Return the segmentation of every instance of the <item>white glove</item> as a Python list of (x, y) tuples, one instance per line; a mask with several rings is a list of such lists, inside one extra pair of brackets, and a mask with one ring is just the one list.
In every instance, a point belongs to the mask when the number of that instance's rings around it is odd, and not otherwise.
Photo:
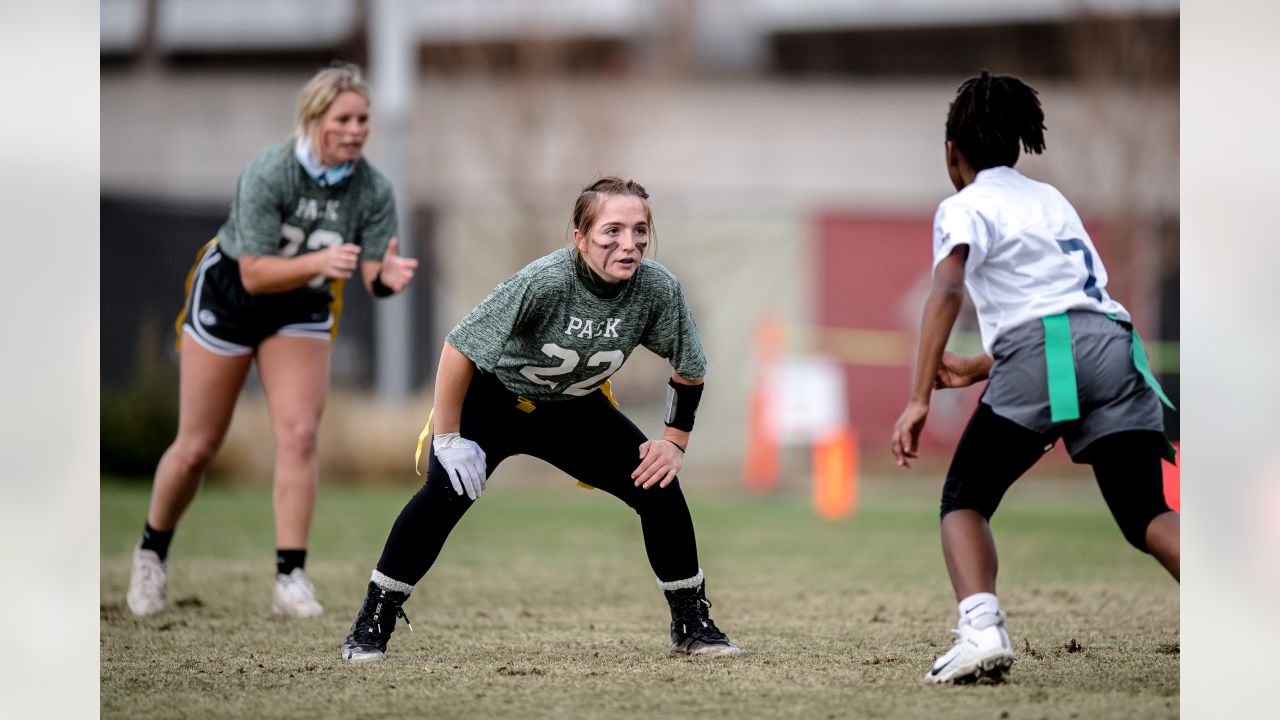
[(434, 435), (432, 444), (437, 458), (446, 471), (455, 492), (461, 496), (464, 492), (472, 500), (478, 499), (487, 481), (485, 452), (477, 443), (461, 437), (458, 431)]

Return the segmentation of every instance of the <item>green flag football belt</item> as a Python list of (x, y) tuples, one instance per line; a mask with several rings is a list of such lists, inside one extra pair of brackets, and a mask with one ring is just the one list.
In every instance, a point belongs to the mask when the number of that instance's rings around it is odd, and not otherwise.
[[(1065, 312), (1041, 318), (1045, 334), (1045, 355), (1051, 420), (1055, 423), (1080, 419), (1078, 392), (1069, 319)], [(1150, 369), (1146, 351), (1136, 328), (1130, 324), (1132, 357), (1135, 368), (1164, 404), (1172, 410), (1176, 410)], [(1166, 437), (1165, 458), (1176, 465), (1176, 450)], [(1108, 312), (1107, 317), (1118, 322), (1118, 317)]]

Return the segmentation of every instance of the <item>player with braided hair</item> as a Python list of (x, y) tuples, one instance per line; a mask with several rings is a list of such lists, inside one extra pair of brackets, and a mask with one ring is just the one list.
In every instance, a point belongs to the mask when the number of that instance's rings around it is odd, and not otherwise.
[[(1145, 353), (1127, 310), (1106, 292), (1108, 274), (1075, 209), (1055, 187), (1028, 178), (1013, 169), (1021, 149), (1037, 154), (1044, 150), (1044, 116), (1035, 90), (1017, 78), (984, 72), (960, 85), (946, 122), (946, 163), (957, 193), (941, 202), (934, 221), (933, 284), (923, 314), (919, 350), (909, 402), (893, 430), (892, 451), (901, 467), (914, 458), (934, 388), (958, 388), (989, 379), (979, 404), (962, 435), (946, 477), (941, 498), (941, 543), (961, 614), (954, 646), (937, 660), (924, 679), (930, 682), (970, 682), (984, 677), (999, 680), (1015, 659), (995, 589), (998, 558), (988, 522), (1007, 489), (1061, 438), (1074, 461), (1091, 465), (1105, 500), (1129, 543), (1155, 557), (1176, 580), (1180, 574), (1179, 515), (1168, 507), (1163, 496), (1161, 457), (1173, 453), (1164, 432), (1162, 402), (1169, 403), (1150, 371)], [(967, 288), (977, 309), (984, 352), (971, 358), (943, 351)]]
[[(367, 588), (366, 596), (340, 652), (350, 662), (382, 662), (397, 617), (406, 617), (402, 605), (434, 563), (451, 530), (481, 494), (494, 470), (507, 456), (525, 454), (545, 460), (586, 485), (606, 491), (627, 503), (639, 515), (648, 559), (672, 611), (669, 652), (694, 655), (735, 655), (741, 651), (712, 623), (690, 515), (677, 478), (689, 440), (707, 366), (698, 332), (676, 277), (645, 255), (653, 239), (653, 219), (647, 191), (636, 182), (608, 176), (586, 187), (577, 198), (572, 217), (572, 246), (541, 257), (499, 285), (447, 335), (435, 383), (435, 405), (419, 443), (430, 437), (427, 480), (397, 517)], [(668, 383), (666, 425), (661, 439), (651, 440), (619, 411), (608, 381), (638, 344), (669, 360), (675, 372)]]

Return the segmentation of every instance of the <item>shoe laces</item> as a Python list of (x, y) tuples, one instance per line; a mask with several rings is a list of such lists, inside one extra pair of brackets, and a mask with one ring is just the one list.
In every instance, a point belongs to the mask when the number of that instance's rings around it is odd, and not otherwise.
[(693, 592), (686, 595), (677, 593), (672, 600), (673, 616), (673, 624), (679, 623), (681, 633), (691, 635), (705, 641), (715, 641), (727, 639), (725, 635), (718, 628), (710, 617), (709, 611), (713, 604), (699, 592)]
[[(356, 643), (373, 644), (384, 647), (394, 629), (396, 618), (403, 619), (412, 633), (413, 627), (409, 618), (402, 607), (403, 599), (391, 598), (388, 594), (367, 597), (358, 615), (352, 635)], [(388, 619), (383, 617), (394, 608)]]
[(975, 636), (982, 631), (992, 627), (1002, 625), (1006, 617), (1003, 609), (997, 613), (982, 615), (972, 620), (962, 619), (958, 626), (949, 631), (956, 636), (954, 643), (958, 644), (964, 641), (968, 636)]
[(989, 613), (981, 615), (969, 621), (968, 625), (975, 630), (979, 631), (987, 629), (994, 626), (1000, 626), (1004, 624), (1006, 617), (1004, 610), (1000, 610), (995, 613)]

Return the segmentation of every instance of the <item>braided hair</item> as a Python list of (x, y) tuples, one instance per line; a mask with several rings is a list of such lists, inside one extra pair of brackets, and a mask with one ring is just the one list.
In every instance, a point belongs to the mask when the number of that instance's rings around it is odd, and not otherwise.
[(1044, 115), (1035, 89), (1012, 75), (991, 75), (985, 68), (979, 76), (968, 79), (959, 86), (956, 97), (949, 109), (946, 125), (946, 139), (953, 142), (975, 171), (1000, 166), (1014, 166), (1019, 156), (1019, 144), (1028, 152), (1038, 154), (1044, 151)]

